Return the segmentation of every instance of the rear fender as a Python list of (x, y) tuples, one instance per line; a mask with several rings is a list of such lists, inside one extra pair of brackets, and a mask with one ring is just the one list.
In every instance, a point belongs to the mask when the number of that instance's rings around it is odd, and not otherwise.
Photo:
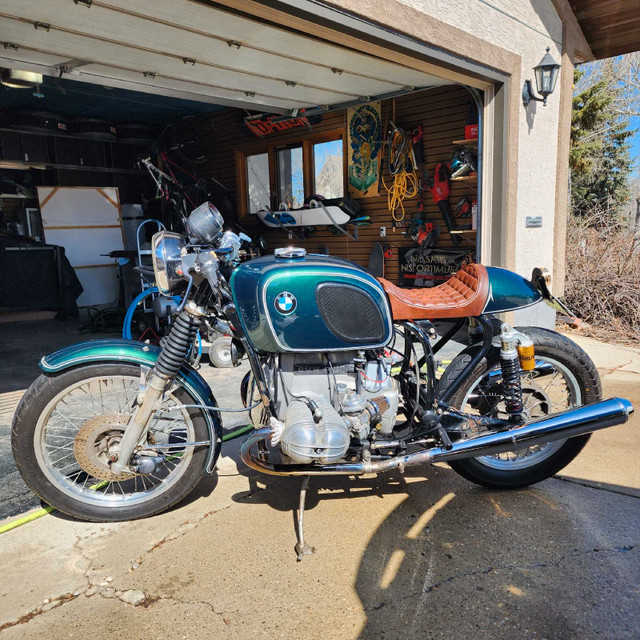
[[(135, 364), (148, 367), (153, 367), (161, 351), (159, 347), (128, 340), (113, 339), (90, 341), (72, 345), (42, 357), (39, 366), (45, 373), (54, 374), (70, 368), (92, 363), (104, 363), (111, 362)], [(178, 374), (177, 379), (180, 384), (192, 398), (195, 404), (218, 406), (208, 384), (192, 367), (185, 363)], [(222, 440), (222, 430), (218, 413), (202, 410), (206, 422), (211, 444), (205, 462), (205, 473), (212, 474), (220, 451)]]

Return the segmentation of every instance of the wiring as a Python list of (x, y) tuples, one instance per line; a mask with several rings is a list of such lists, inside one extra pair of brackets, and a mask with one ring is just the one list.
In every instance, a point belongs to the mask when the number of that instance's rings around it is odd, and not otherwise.
[(262, 403), (262, 400), (259, 400), (252, 405), (239, 409), (224, 408), (205, 405), (193, 404), (173, 405), (166, 409), (160, 409), (155, 413), (170, 413), (176, 410), (189, 408), (204, 409), (213, 412), (240, 413), (252, 410)]
[(404, 200), (416, 197), (419, 190), (419, 181), (415, 171), (412, 149), (411, 140), (407, 133), (391, 123), (393, 127), (388, 144), (389, 148), (389, 172), (393, 177), (393, 181), (389, 187), (383, 177), (382, 183), (387, 193), (387, 206), (395, 222), (401, 222), (405, 217)]
[(333, 379), (334, 385), (335, 396), (335, 400), (332, 400), (332, 403), (337, 401), (338, 399), (338, 384), (337, 380), (332, 364), (328, 355), (325, 355), (325, 358), (329, 367), (330, 372)]

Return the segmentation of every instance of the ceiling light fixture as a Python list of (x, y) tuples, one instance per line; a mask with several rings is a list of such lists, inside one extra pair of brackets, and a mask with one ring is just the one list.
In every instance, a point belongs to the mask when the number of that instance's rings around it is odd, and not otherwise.
[(43, 75), (39, 73), (28, 71), (9, 69), (2, 69), (0, 72), (0, 82), (6, 87), (21, 89), (32, 88), (42, 83), (43, 79)]

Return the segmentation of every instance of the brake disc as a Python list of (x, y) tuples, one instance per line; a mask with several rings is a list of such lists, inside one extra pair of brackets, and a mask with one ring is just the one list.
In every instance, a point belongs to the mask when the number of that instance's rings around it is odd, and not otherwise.
[(128, 472), (124, 472), (117, 474), (112, 472), (109, 463), (110, 450), (119, 443), (131, 416), (127, 414), (113, 413), (94, 417), (85, 422), (76, 435), (74, 443), (74, 454), (78, 464), (86, 473), (100, 480), (109, 481), (123, 481), (133, 478), (136, 474)]

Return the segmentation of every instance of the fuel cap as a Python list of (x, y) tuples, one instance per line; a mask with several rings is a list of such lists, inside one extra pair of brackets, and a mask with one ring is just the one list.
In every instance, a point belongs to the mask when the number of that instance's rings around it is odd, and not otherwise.
[(306, 255), (306, 249), (297, 247), (288, 247), (282, 248), (275, 249), (274, 254), (276, 258), (281, 259), (303, 259)]

